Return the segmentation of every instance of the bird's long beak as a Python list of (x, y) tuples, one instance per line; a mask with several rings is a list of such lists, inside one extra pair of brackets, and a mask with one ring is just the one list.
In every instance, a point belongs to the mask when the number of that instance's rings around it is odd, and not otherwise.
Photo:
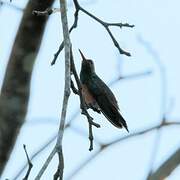
[(81, 53), (82, 60), (86, 60), (85, 56), (83, 54), (79, 48), (80, 55)]

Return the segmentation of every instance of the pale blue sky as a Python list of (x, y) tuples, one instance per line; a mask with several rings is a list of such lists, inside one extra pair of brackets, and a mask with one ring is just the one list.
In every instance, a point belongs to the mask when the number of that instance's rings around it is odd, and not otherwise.
[[(87, 57), (94, 60), (97, 74), (107, 83), (118, 76), (119, 61), (122, 62), (122, 71), (123, 75), (152, 70), (153, 74), (149, 76), (132, 80), (122, 81), (112, 86), (112, 90), (116, 96), (122, 113), (127, 121), (131, 133), (142, 128), (154, 125), (159, 122), (160, 112), (160, 102), (161, 94), (160, 75), (157, 65), (153, 56), (148, 52), (139, 39), (141, 38), (148, 42), (158, 54), (161, 61), (166, 69), (167, 77), (167, 91), (166, 108), (170, 107), (173, 98), (174, 105), (168, 117), (169, 120), (179, 120), (180, 87), (178, 80), (180, 76), (179, 65), (179, 51), (180, 33), (179, 8), (180, 5), (178, 0), (161, 0), (157, 1), (153, 0), (146, 1), (142, 0), (116, 0), (108, 1), (98, 0), (93, 3), (86, 4), (85, 0), (80, 2), (82, 6), (104, 20), (111, 22), (128, 22), (135, 25), (135, 29), (129, 29), (125, 28), (121, 29), (114, 27), (112, 30), (121, 46), (126, 50), (130, 51), (132, 55), (131, 58), (120, 55), (103, 27), (80, 12), (78, 29), (74, 30), (71, 36), (76, 64), (78, 72), (80, 71), (81, 60), (78, 51), (79, 47)], [(2, 177), (11, 179), (26, 160), (23, 150), (22, 144), (26, 144), (30, 155), (58, 130), (58, 123), (50, 123), (59, 120), (62, 103), (64, 79), (64, 53), (60, 55), (58, 61), (55, 66), (51, 67), (50, 65), (53, 55), (62, 39), (62, 33), (59, 14), (54, 14), (49, 19), (40, 51), (38, 55), (33, 73), (31, 87), (31, 94), (27, 117), (27, 122), (23, 127), (21, 131), (13, 153)], [(129, 180), (143, 180), (146, 175), (151, 156), (155, 134), (154, 132), (115, 145), (106, 150), (75, 176), (73, 180), (95, 179), (114, 180), (124, 179)], [(0, 11), (0, 85), (2, 85), (4, 71), (22, 13), (7, 6), (3, 6)], [(98, 150), (98, 146), (95, 145), (93, 153), (88, 151), (89, 142), (87, 137), (82, 137), (71, 130), (67, 130), (64, 135), (65, 177), (83, 160)], [(154, 168), (158, 167), (180, 144), (179, 128), (169, 127), (162, 131), (162, 136), (157, 157), (154, 164)], [(124, 130), (120, 131), (112, 126), (104, 117), (90, 111), (95, 120), (101, 124), (102, 129), (94, 129), (95, 136), (102, 142), (108, 142), (112, 139), (123, 136), (127, 134)], [(31, 174), (31, 180), (36, 175), (53, 146), (50, 146), (47, 150), (34, 161), (33, 160), (34, 167)], [(69, 104), (67, 117), (70, 117), (72, 113), (78, 109), (79, 105), (78, 97), (72, 93)], [(84, 116), (79, 115), (73, 125), (87, 132), (87, 123)], [(57, 165), (57, 160), (55, 157), (42, 179), (51, 179)], [(168, 179), (171, 180), (178, 180), (180, 176), (180, 169), (176, 169)], [(69, 26), (73, 21), (73, 10), (71, 6), (68, 10), (69, 18)], [(23, 7), (27, 1), (23, 0), (13, 0), (18, 7)], [(43, 124), (44, 119), (50, 121)], [(32, 122), (39, 121), (39, 123), (33, 124)], [(58, 1), (54, 5), (58, 7)]]

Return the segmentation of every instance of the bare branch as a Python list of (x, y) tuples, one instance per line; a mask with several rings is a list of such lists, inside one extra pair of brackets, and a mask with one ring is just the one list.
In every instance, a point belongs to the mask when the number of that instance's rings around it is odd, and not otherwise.
[(24, 150), (27, 158), (28, 166), (29, 164), (28, 170), (24, 178), (22, 179), (24, 180), (28, 180), (28, 178), (30, 174), (31, 170), (33, 166), (33, 165), (30, 160), (26, 149), (26, 145), (23, 145)]
[(90, 17), (102, 25), (106, 30), (109, 34), (115, 46), (119, 51), (120, 54), (123, 54), (127, 56), (131, 56), (131, 54), (130, 53), (125, 51), (122, 49), (117, 41), (109, 28), (111, 26), (116, 26), (121, 28), (124, 27), (130, 27), (130, 28), (134, 27), (134, 25), (130, 25), (127, 23), (110, 23), (103, 21), (91, 13), (86, 10), (80, 6), (77, 0), (74, 0), (75, 5), (76, 3), (76, 8), (77, 8), (81, 11), (83, 12)]
[[(78, 21), (79, 9), (78, 9), (76, 4), (74, 4), (75, 6), (75, 10), (76, 8), (74, 15), (74, 21), (70, 29), (69, 28), (69, 33), (71, 33), (73, 29), (75, 29), (77, 27)], [(54, 57), (51, 63), (51, 65), (54, 65), (55, 64), (58, 57), (58, 56), (63, 49), (64, 47), (64, 40), (60, 45), (58, 50), (54, 55)]]
[(59, 163), (58, 166), (56, 173), (54, 175), (54, 180), (58, 180), (58, 178), (61, 180), (63, 180), (63, 176), (64, 162), (62, 149), (59, 150), (62, 152), (58, 152)]
[[(31, 161), (37, 157), (38, 157), (39, 154), (43, 152), (46, 148), (48, 148), (51, 143), (57, 138), (57, 135), (56, 134), (54, 135), (47, 140), (47, 142), (46, 142), (34, 153), (33, 154), (30, 159), (31, 159)], [(23, 165), (21, 169), (20, 167), (20, 169), (14, 177), (13, 180), (17, 180), (19, 177), (21, 175), (28, 165), (28, 163), (27, 163)]]
[[(31, 159), (31, 161), (38, 157), (38, 155), (44, 151), (47, 147), (49, 147), (50, 144), (52, 144), (52, 142), (56, 140), (57, 136), (57, 134), (55, 134), (51, 136), (38, 150), (34, 152), (30, 159)], [(70, 119), (69, 123), (66, 124), (65, 128), (69, 128), (73, 120), (74, 121), (76, 119), (79, 114), (79, 113), (78, 109), (77, 112), (76, 110), (69, 119)], [(28, 163), (27, 163), (22, 166), (22, 167), (17, 173), (14, 177), (13, 180), (15, 180), (19, 178), (19, 177), (28, 165)]]
[(45, 162), (43, 166), (36, 177), (35, 176), (35, 180), (39, 180), (47, 168), (52, 159), (56, 153), (56, 148), (54, 147), (52, 151)]
[[(78, 15), (79, 11), (81, 11), (99, 23), (104, 27), (110, 36), (115, 46), (119, 51), (120, 54), (123, 54), (127, 56), (131, 56), (132, 55), (128, 52), (122, 49), (114, 36), (111, 31), (109, 27), (111, 26), (115, 26), (120, 28), (125, 27), (133, 28), (134, 26), (135, 25), (131, 25), (127, 23), (110, 23), (103, 21), (94, 15), (83, 8), (82, 7), (77, 0), (73, 0), (75, 7), (74, 22), (72, 26), (69, 31), (71, 34), (71, 31), (77, 27), (78, 19)], [(57, 52), (55, 53), (53, 61), (52, 60), (51, 65), (54, 65), (56, 61), (58, 56), (62, 50), (64, 46), (63, 42), (62, 42)]]
[(65, 56), (65, 82), (64, 93), (63, 104), (61, 114), (61, 118), (59, 128), (56, 145), (46, 161), (38, 174), (35, 179), (35, 180), (39, 180), (45, 171), (50, 162), (56, 153), (58, 153), (59, 159), (59, 163), (57, 172), (55, 174), (54, 178), (59, 179), (57, 178), (63, 179), (63, 175), (64, 165), (62, 147), (62, 142), (64, 131), (66, 117), (66, 113), (67, 109), (68, 101), (70, 94), (70, 51), (71, 44), (69, 36), (68, 24), (66, 8), (66, 0), (60, 0), (61, 18), (63, 33), (64, 38)]

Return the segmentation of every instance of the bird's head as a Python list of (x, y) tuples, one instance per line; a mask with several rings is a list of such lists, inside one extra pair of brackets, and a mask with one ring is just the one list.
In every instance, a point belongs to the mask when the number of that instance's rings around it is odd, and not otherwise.
[(88, 73), (94, 73), (95, 71), (95, 69), (93, 61), (89, 59), (86, 59), (84, 55), (83, 54), (79, 48), (80, 55), (81, 53), (82, 61), (81, 70), (82, 70)]

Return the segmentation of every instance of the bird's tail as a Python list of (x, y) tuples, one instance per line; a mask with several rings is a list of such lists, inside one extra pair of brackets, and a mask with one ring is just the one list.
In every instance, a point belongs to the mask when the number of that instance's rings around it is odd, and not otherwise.
[(121, 128), (123, 126), (127, 131), (128, 132), (129, 132), (128, 127), (126, 122), (120, 113), (119, 112), (118, 119), (118, 123), (121, 124)]
[(120, 128), (124, 127), (127, 131), (128, 132), (129, 132), (128, 127), (126, 122), (118, 110), (113, 108), (113, 109), (110, 110), (112, 111), (108, 111), (104, 112), (102, 111), (104, 115), (115, 127)]

